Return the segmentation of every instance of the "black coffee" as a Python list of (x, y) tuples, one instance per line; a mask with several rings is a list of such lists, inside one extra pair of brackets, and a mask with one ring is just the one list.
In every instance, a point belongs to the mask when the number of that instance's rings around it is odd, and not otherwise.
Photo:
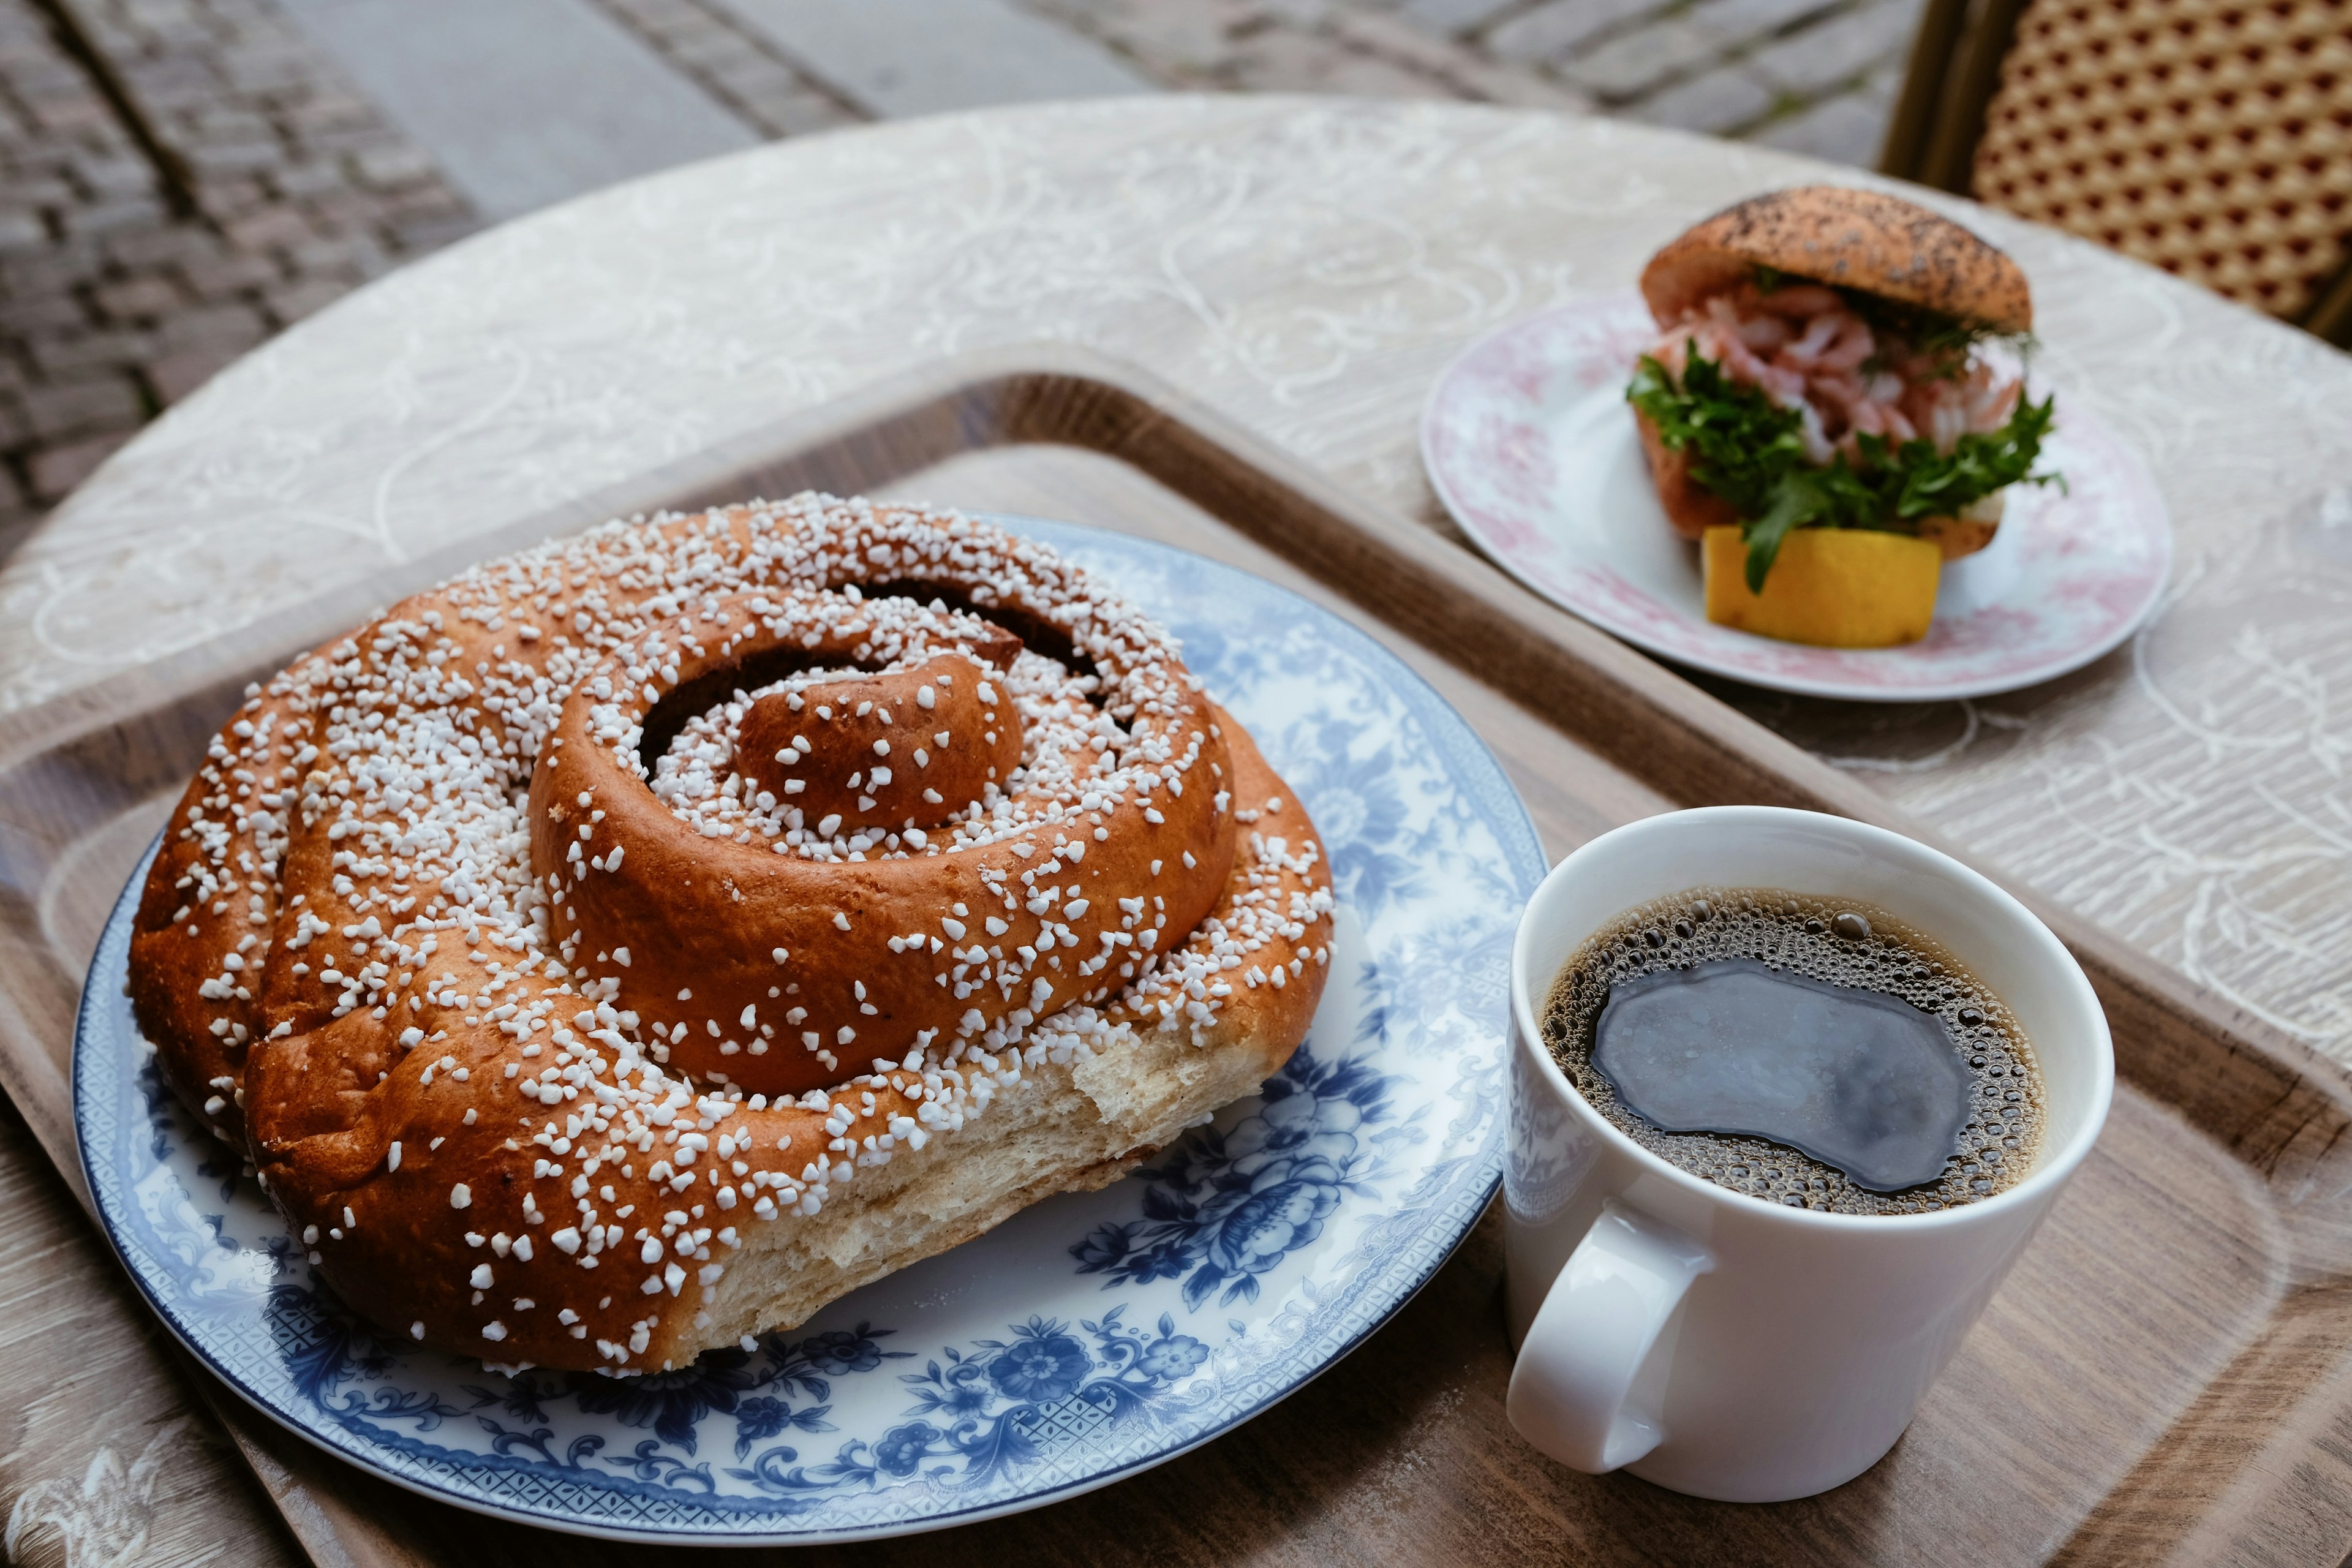
[(1763, 889), (1702, 889), (1632, 910), (1589, 940), (1566, 963), (1546, 1004), (1546, 1045), (1582, 1095), (1629, 1136), (1681, 1168), (1726, 1187), (1796, 1206), (1854, 1214), (1915, 1214), (1974, 1201), (2007, 1188), (2030, 1170), (2041, 1139), (2044, 1101), (2030, 1044), (1999, 999), (1932, 939), (1870, 906)]

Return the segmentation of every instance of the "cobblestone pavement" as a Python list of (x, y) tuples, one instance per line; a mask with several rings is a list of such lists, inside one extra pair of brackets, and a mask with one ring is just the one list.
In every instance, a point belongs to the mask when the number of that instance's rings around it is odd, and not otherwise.
[(712, 96), (767, 136), (779, 139), (859, 123), (864, 117), (842, 98), (811, 76), (764, 38), (701, 0), (593, 0), (595, 4), (630, 28)]
[[(362, 281), (477, 226), (478, 217), (431, 154), (352, 87), (333, 63), (268, 0), (0, 0), (0, 553), (140, 426), (247, 349)], [(1172, 89), (1307, 91), (1447, 98), (1614, 113), (1690, 130), (1743, 136), (1859, 164), (1874, 160), (1921, 0), (1016, 0), (1130, 73)], [(572, 0), (596, 8), (760, 135), (781, 139), (856, 123), (866, 116), (853, 85), (829, 84), (791, 48), (790, 8), (738, 0)], [(942, 15), (999, 0), (910, 0)]]
[(1168, 86), (1244, 90), (1305, 90), (1466, 98), (1534, 106), (1580, 107), (1696, 132), (1740, 136), (1854, 164), (1874, 162), (1923, 0), (1023, 0), (1030, 6), (1107, 43)]
[(153, 414), (191, 392), (226, 363), (362, 281), (470, 227), (472, 219), (425, 158), (325, 70), (262, 0), (96, 0), (48, 11), (23, 0), (0, 0), (0, 552)]

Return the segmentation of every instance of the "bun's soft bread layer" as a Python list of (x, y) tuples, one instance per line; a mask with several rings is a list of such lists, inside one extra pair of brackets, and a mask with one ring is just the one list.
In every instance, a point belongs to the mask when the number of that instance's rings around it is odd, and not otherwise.
[(1641, 289), (1661, 328), (1669, 325), (1704, 300), (1750, 279), (1759, 266), (1821, 283), (1854, 289), (2008, 333), (2032, 330), (2032, 308), (2027, 279), (2014, 261), (1963, 226), (1915, 204), (1877, 192), (1820, 184), (1774, 192), (1745, 200), (1696, 225), (1656, 254), (1642, 273)]
[[(840, 1294), (975, 1237), (1043, 1196), (1106, 1185), (1177, 1139), (1211, 1111), (1253, 1091), (1282, 1067), (1310, 1023), (1324, 972), (1309, 944), (1281, 940), (1252, 959), (1267, 969), (1298, 961), (1302, 978), (1284, 987), (1242, 986), (1198, 1037), (1133, 1019), (1116, 1047), (1052, 1058), (1029, 1069), (961, 1134), (866, 1174), (813, 1221), (755, 1231), (708, 1305), (710, 1323), (682, 1327), (682, 1339), (663, 1353), (675, 1362), (777, 1325), (796, 1325)], [(1245, 849), (1213, 921), (1230, 924), (1253, 882), (1279, 878), (1286, 896), (1309, 897), (1320, 883)], [(1276, 797), (1283, 785), (1236, 727), (1235, 770), (1241, 793), (1260, 802)], [(1308, 830), (1303, 815), (1286, 803), (1283, 810), (1258, 818), (1255, 838)]]

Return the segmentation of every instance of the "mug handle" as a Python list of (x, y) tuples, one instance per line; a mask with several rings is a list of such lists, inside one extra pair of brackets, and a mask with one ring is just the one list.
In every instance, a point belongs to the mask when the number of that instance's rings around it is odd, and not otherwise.
[(1656, 1413), (1630, 1408), (1634, 1384), (1664, 1326), (1695, 1278), (1714, 1268), (1713, 1256), (1681, 1233), (1610, 1199), (1552, 1284), (1528, 1332), (1510, 1379), (1506, 1415), (1518, 1433), (1544, 1453), (1577, 1470), (1599, 1475), (1633, 1462), (1654, 1448), (1665, 1436)]

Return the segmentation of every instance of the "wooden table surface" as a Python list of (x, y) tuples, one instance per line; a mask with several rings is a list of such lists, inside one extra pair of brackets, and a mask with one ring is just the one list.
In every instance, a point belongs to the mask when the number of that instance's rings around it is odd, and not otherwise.
[[(21, 745), (105, 678), (184, 654), (263, 616), (949, 354), (1040, 342), (1071, 342), (1139, 363), (1367, 497), (1450, 533), (1418, 468), (1414, 416), (1433, 374), (1472, 338), (1518, 315), (1629, 281), (1655, 246), (1704, 213), (1764, 186), (1851, 174), (1773, 153), (1595, 121), (1456, 107), (1257, 99), (1173, 99), (987, 111), (778, 144), (616, 188), (488, 233), (365, 289), (256, 353), (123, 450), (0, 571), (0, 749)], [(1735, 703), (1860, 775), (1946, 834), (2289, 1035), (2352, 1058), (2352, 803), (2340, 784), (2352, 734), (2334, 695), (2352, 671), (2352, 361), (2307, 338), (2074, 240), (1966, 210), (2033, 279), (2047, 374), (2140, 448), (2175, 513), (2178, 576), (2158, 619), (2126, 648), (2073, 678), (2001, 699), (1877, 710), (1720, 690)], [(23, 1561), (267, 1562), (295, 1551), (183, 1386), (109, 1379), (110, 1346), (152, 1343), (155, 1332), (18, 1123), (0, 1123), (10, 1234), (0, 1381), (16, 1415), (0, 1464)], [(1379, 1420), (1392, 1436), (1375, 1471), (1330, 1478), (1315, 1537), (1343, 1555), (1431, 1554), (1440, 1542), (1383, 1539), (1381, 1511), (1402, 1489), (1456, 1487), (1494, 1457), (1420, 1452), (1412, 1411), (1384, 1406), (1364, 1381), (1410, 1349), (1416, 1315), (1490, 1310), (1495, 1247), (1485, 1230), (1404, 1317), (1307, 1395), (1305, 1422)], [(1107, 1529), (1182, 1534), (1190, 1561), (1246, 1539), (1276, 1562), (1280, 1500), (1255, 1500), (1246, 1537), (1213, 1520), (1118, 1521), (1118, 1488), (1085, 1503)], [(1246, 1469), (1248, 1428), (1180, 1464)], [(1018, 1521), (971, 1534), (974, 1549), (1043, 1550)], [(1412, 1382), (1415, 1398), (1444, 1398), (1453, 1371)]]

